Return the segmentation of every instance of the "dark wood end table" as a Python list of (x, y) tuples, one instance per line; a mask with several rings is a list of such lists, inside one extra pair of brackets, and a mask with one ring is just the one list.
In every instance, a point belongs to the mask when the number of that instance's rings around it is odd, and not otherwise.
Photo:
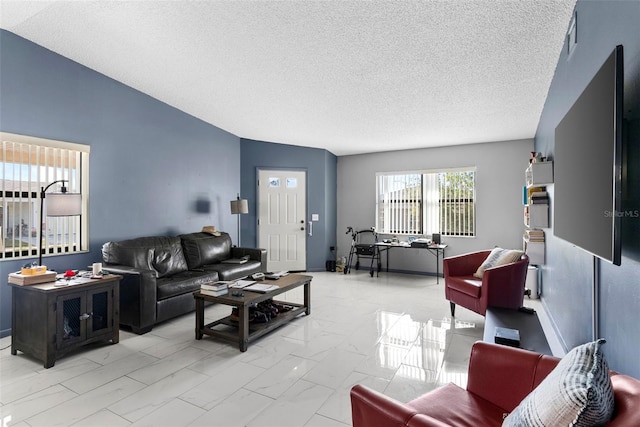
[(62, 280), (32, 285), (18, 285), (9, 283), (12, 288), (12, 333), (11, 354), (15, 355), (20, 351), (42, 360), (46, 369), (54, 366), (56, 359), (68, 352), (86, 344), (97, 341), (110, 341), (114, 344), (119, 342), (119, 283), (121, 275), (106, 275), (100, 279), (73, 279), (68, 282)]

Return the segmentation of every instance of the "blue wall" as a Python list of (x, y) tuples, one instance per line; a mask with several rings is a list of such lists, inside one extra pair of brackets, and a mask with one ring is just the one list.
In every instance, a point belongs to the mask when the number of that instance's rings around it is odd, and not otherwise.
[[(624, 113), (625, 123), (623, 157), (624, 164), (623, 211), (640, 212), (640, 25), (640, 1), (578, 1), (576, 6), (578, 23), (577, 45), (569, 57), (564, 49), (559, 60), (537, 131), (535, 144), (536, 150), (553, 157), (555, 128), (616, 45), (624, 45)], [(640, 347), (640, 236), (640, 218), (627, 217), (622, 219), (622, 263), (620, 267), (600, 261), (600, 336), (606, 339), (605, 351), (610, 368), (640, 378), (640, 359), (637, 354)], [(555, 236), (550, 231), (547, 235), (547, 262), (542, 271), (542, 301), (547, 308), (565, 346), (570, 348), (592, 339), (591, 288), (592, 256)]]
[(325, 271), (325, 260), (335, 259), (335, 254), (330, 251), (331, 246), (336, 247), (336, 179), (337, 157), (325, 150), (242, 139), (241, 146), (242, 159), (241, 174), (242, 197), (247, 198), (250, 204), (248, 215), (241, 215), (241, 228), (242, 244), (246, 246), (257, 246), (257, 218), (256, 214), (257, 186), (258, 169), (294, 169), (307, 171), (307, 221), (311, 220), (311, 214), (318, 213), (321, 220), (313, 223), (313, 236), (307, 236), (307, 271)]
[[(229, 202), (239, 192), (255, 206), (255, 174), (258, 167), (303, 169), (307, 171), (308, 213), (319, 213), (322, 221), (314, 224), (314, 237), (308, 238), (307, 266), (310, 271), (324, 270), (324, 260), (331, 256), (328, 246), (335, 246), (336, 202), (336, 157), (325, 150), (242, 140), (237, 137), (5, 30), (0, 30), (0, 131), (87, 144), (91, 146), (89, 253), (76, 255), (45, 257), (45, 264), (54, 270), (81, 269), (101, 259), (101, 247), (104, 242), (148, 235), (171, 235), (201, 230), (203, 225), (212, 225), (229, 232), (236, 241), (236, 216), (230, 214)], [(10, 333), (11, 322), (10, 287), (0, 283), (0, 337)], [(242, 244), (252, 246), (256, 243), (255, 207), (249, 215), (242, 215)], [(0, 277), (17, 270), (25, 261), (2, 260), (0, 264)]]
[[(91, 146), (90, 165), (90, 252), (82, 255), (46, 257), (44, 263), (52, 269), (83, 268), (101, 259), (101, 246), (105, 241), (150, 235), (165, 235), (198, 231), (205, 225), (214, 225), (220, 229), (229, 231), (233, 239), (236, 233), (236, 218), (230, 214), (229, 201), (234, 198), (240, 187), (240, 138), (230, 134), (9, 32), (2, 30), (0, 34), (0, 130), (7, 132), (87, 144)], [(10, 287), (0, 283), (0, 334), (6, 335), (10, 327)], [(17, 270), (25, 261), (0, 261), (0, 277)]]

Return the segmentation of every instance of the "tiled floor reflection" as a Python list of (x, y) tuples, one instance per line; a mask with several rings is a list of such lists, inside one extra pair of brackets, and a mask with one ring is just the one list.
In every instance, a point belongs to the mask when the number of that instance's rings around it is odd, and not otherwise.
[[(311, 315), (301, 317), (253, 343), (245, 353), (226, 343), (210, 338), (194, 340), (194, 314), (186, 315), (155, 327), (150, 333), (140, 336), (123, 331), (118, 345), (92, 345), (57, 361), (52, 369), (43, 369), (41, 362), (20, 353), (15, 357), (10, 354), (10, 336), (0, 340), (0, 417), (7, 426), (69, 425), (88, 426), (351, 426), (349, 390), (354, 384), (364, 384), (398, 400), (406, 402), (440, 385), (452, 382), (464, 387), (471, 345), (482, 338), (483, 317), (459, 307), (455, 321), (449, 316), (449, 304), (444, 298), (443, 284), (430, 277), (382, 273), (373, 279), (367, 272), (352, 270), (351, 274), (313, 273)], [(204, 316), (212, 320), (228, 313), (229, 307), (210, 306)], [(302, 289), (296, 289), (285, 296), (292, 301), (302, 301)]]

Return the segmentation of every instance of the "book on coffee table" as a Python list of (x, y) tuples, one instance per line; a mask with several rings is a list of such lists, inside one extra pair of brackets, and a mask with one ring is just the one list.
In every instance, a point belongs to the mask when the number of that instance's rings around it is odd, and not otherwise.
[(261, 293), (265, 293), (269, 292), (273, 290), (279, 289), (279, 286), (275, 285), (271, 285), (265, 284), (257, 283), (243, 288), (243, 290)]

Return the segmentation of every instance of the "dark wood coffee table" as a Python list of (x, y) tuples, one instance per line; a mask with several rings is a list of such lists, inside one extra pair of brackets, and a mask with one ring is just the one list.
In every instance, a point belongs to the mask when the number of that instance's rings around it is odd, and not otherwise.
[[(257, 283), (262, 283), (270, 285), (276, 285), (280, 288), (263, 294), (239, 289), (230, 289), (227, 294), (219, 296), (206, 295), (198, 291), (194, 292), (196, 307), (196, 315), (195, 336), (198, 341), (205, 335), (219, 338), (232, 343), (238, 343), (240, 351), (245, 352), (248, 347), (248, 343), (297, 317), (301, 313), (310, 314), (310, 290), (311, 276), (296, 274), (290, 274), (277, 280), (267, 280)], [(273, 298), (278, 295), (291, 290), (304, 285), (304, 296), (302, 304), (287, 302), (273, 301), (293, 307), (290, 311), (280, 313), (271, 321), (264, 323), (249, 323), (249, 305)], [(234, 321), (228, 316), (205, 325), (204, 320), (204, 313), (205, 301), (212, 302), (238, 308), (239, 320)], [(233, 291), (241, 291), (244, 296), (232, 296)]]

